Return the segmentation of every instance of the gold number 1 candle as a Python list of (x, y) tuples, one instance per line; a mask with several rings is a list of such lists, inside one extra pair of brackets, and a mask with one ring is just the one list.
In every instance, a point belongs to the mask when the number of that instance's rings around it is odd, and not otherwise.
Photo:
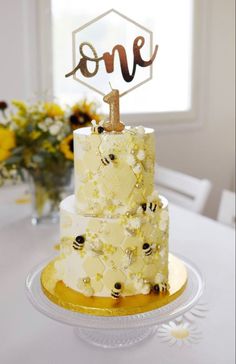
[(119, 90), (113, 89), (109, 94), (105, 95), (103, 99), (104, 101), (105, 102), (109, 104), (109, 122), (104, 125), (104, 129), (109, 132), (111, 131), (115, 131), (120, 132), (125, 128), (125, 126), (120, 120), (119, 101)]

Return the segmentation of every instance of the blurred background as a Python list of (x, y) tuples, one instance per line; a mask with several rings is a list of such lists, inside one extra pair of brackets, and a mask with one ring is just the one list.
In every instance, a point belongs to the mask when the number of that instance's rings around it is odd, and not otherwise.
[[(0, 0), (0, 99), (10, 104), (13, 99), (23, 100), (30, 103), (39, 100), (55, 100), (60, 104), (72, 104), (84, 98), (97, 102), (102, 112), (107, 112), (107, 106), (102, 106), (102, 96), (70, 78), (65, 79), (64, 74), (72, 70), (72, 31), (111, 8), (114, 8), (152, 31), (154, 43), (159, 45), (158, 54), (153, 66), (153, 79), (121, 99), (122, 120), (132, 124), (154, 127), (157, 133), (157, 161), (161, 166), (196, 178), (209, 180), (212, 187), (202, 213), (216, 219), (223, 189), (234, 191), (234, 166), (235, 162), (234, 143), (234, 114), (235, 110), (234, 97), (234, 54), (235, 50), (234, 15), (234, 0), (187, 0), (145, 1), (145, 7), (136, 2), (99, 0), (99, 2), (70, 0)], [(109, 30), (102, 35), (105, 42), (112, 38)], [(128, 43), (130, 34), (125, 34)], [(97, 37), (102, 38), (98, 31)], [(126, 49), (130, 49), (129, 42)]]

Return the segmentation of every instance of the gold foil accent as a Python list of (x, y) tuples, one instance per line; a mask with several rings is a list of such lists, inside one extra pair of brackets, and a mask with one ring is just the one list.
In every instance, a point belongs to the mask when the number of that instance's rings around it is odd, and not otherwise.
[[(50, 300), (61, 307), (77, 312), (93, 315), (104, 316), (117, 316), (130, 315), (150, 311), (161, 307), (169, 303), (174, 300), (183, 293), (187, 283), (187, 271), (182, 261), (173, 255), (169, 253), (169, 290), (166, 292), (161, 292), (158, 294), (152, 293), (145, 295), (140, 294), (131, 296), (121, 297), (119, 299), (115, 300), (109, 297), (87, 297), (80, 293), (68, 287), (61, 281), (56, 281), (56, 271), (53, 264), (60, 258), (56, 258), (47, 265), (42, 272), (41, 277), (41, 283), (43, 291)], [(55, 281), (54, 285), (51, 283)]]
[(84, 279), (83, 277), (83, 283), (86, 284), (90, 283), (90, 278), (89, 277), (85, 277)]

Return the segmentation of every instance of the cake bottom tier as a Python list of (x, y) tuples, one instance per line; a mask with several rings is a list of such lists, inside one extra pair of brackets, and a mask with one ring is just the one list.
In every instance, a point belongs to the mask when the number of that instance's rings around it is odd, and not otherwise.
[(61, 281), (57, 281), (55, 267), (55, 263), (58, 258), (50, 262), (43, 270), (41, 276), (41, 285), (44, 293), (51, 301), (66, 309), (86, 314), (104, 316), (116, 316), (131, 315), (145, 312), (162, 307), (174, 300), (183, 293), (187, 283), (187, 271), (183, 262), (172, 254), (169, 254), (168, 264), (169, 276), (168, 280), (169, 286), (169, 290), (166, 292), (160, 292), (158, 295), (153, 293), (146, 295), (141, 294), (127, 297), (122, 297), (118, 300), (113, 300), (112, 298), (102, 297), (87, 297), (80, 293), (68, 287)]
[(60, 254), (54, 265), (56, 280), (62, 281), (64, 285), (88, 297), (92, 296), (116, 298), (141, 294), (146, 295), (152, 292), (157, 293), (168, 290), (168, 227), (169, 221), (167, 200), (162, 197), (160, 205), (150, 209), (141, 210), (135, 215), (126, 215), (119, 218), (100, 218), (78, 215), (75, 210), (75, 203), (74, 196), (70, 196), (61, 202), (60, 211)]

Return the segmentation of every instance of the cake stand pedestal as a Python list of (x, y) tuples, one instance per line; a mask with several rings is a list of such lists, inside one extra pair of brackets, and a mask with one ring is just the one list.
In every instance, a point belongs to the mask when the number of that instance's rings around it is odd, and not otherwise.
[(118, 348), (131, 346), (136, 344), (155, 334), (158, 326), (163, 323), (172, 320), (190, 310), (197, 302), (202, 294), (204, 285), (202, 276), (198, 269), (193, 264), (183, 257), (179, 257), (185, 265), (188, 272), (188, 281), (185, 289), (181, 295), (172, 302), (154, 310), (133, 315), (108, 317), (89, 315), (71, 311), (63, 308), (55, 304), (48, 299), (42, 291), (40, 279), (41, 273), (43, 269), (49, 260), (42, 263), (32, 270), (27, 277), (26, 282), (26, 289), (28, 298), (35, 308), (48, 317), (57, 321), (74, 327), (74, 331), (77, 337), (91, 344), (105, 348)]

